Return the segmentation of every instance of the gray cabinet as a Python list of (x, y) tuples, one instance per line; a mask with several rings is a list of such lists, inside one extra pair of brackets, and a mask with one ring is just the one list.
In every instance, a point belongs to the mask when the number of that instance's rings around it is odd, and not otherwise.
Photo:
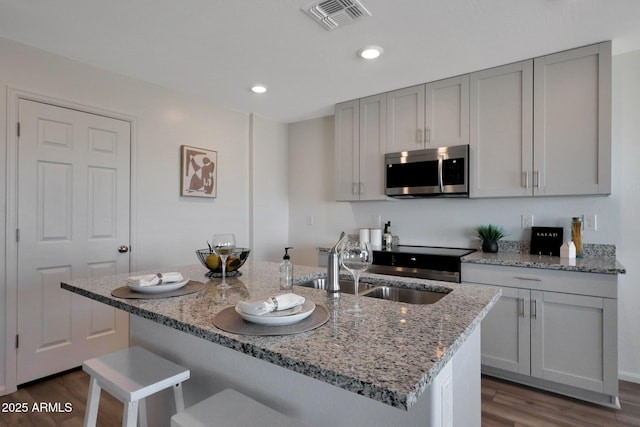
[(381, 200), (386, 199), (384, 192), (384, 155), (386, 151), (386, 95), (377, 95), (357, 100), (350, 101), (335, 105), (335, 186), (336, 200), (341, 201), (372, 200)]
[(508, 197), (532, 195), (529, 172), (533, 164), (533, 61), (529, 60), (472, 73), (470, 77), (470, 197)]
[(462, 276), (464, 281), (502, 287), (503, 296), (482, 322), (481, 356), (484, 373), (610, 406), (616, 406), (618, 393), (617, 360), (617, 276), (598, 274), (472, 264), (462, 264)]
[(459, 145), (465, 145), (469, 143), (469, 74), (455, 77), (398, 90), (387, 93), (387, 147), (389, 152), (395, 152), (435, 147)]
[(611, 190), (611, 43), (607, 42), (541, 57), (534, 60), (534, 163), (531, 171), (534, 195), (610, 194)]
[(470, 77), (470, 107), (471, 197), (496, 197), (609, 194), (611, 186), (611, 42), (606, 42), (473, 73)]

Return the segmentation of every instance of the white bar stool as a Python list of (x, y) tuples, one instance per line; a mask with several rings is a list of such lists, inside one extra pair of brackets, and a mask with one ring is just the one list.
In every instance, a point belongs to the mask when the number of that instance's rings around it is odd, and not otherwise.
[(308, 427), (303, 423), (293, 419), (266, 406), (233, 389), (226, 389), (190, 407), (186, 410), (178, 413), (171, 418), (171, 427), (245, 427), (249, 426), (272, 427)]
[(147, 419), (145, 398), (155, 393), (168, 388), (173, 388), (176, 412), (184, 411), (184, 403), (181, 383), (190, 377), (189, 370), (165, 359), (140, 347), (132, 347), (123, 350), (88, 360), (83, 363), (83, 370), (91, 376), (84, 422), (84, 427), (95, 427), (97, 418), (101, 389), (103, 389), (124, 403), (123, 427), (135, 427), (139, 416), (140, 426), (147, 427)]

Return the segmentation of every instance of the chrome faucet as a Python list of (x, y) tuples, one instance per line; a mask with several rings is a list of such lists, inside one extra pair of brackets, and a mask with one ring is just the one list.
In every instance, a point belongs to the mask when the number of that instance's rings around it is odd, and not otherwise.
[(339, 260), (338, 247), (345, 238), (345, 232), (342, 232), (339, 239), (334, 246), (330, 249), (328, 254), (327, 275), (326, 289), (328, 293), (332, 293), (335, 297), (339, 296), (340, 289), (339, 280), (339, 269), (340, 271)]

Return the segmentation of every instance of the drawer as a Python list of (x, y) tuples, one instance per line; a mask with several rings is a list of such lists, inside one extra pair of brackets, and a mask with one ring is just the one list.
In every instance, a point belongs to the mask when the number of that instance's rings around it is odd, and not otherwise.
[(617, 275), (575, 272), (517, 267), (506, 267), (495, 265), (482, 264), (462, 263), (461, 268), (461, 274), (462, 282), (475, 283), (545, 291), (549, 291), (617, 299)]

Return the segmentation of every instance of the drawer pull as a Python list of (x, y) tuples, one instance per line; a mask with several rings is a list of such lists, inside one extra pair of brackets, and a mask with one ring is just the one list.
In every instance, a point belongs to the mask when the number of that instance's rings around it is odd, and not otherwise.
[(519, 306), (519, 317), (525, 317), (525, 302), (524, 298), (518, 298)]
[(518, 280), (532, 281), (541, 282), (542, 280), (540, 278), (530, 277), (514, 276), (514, 278)]

